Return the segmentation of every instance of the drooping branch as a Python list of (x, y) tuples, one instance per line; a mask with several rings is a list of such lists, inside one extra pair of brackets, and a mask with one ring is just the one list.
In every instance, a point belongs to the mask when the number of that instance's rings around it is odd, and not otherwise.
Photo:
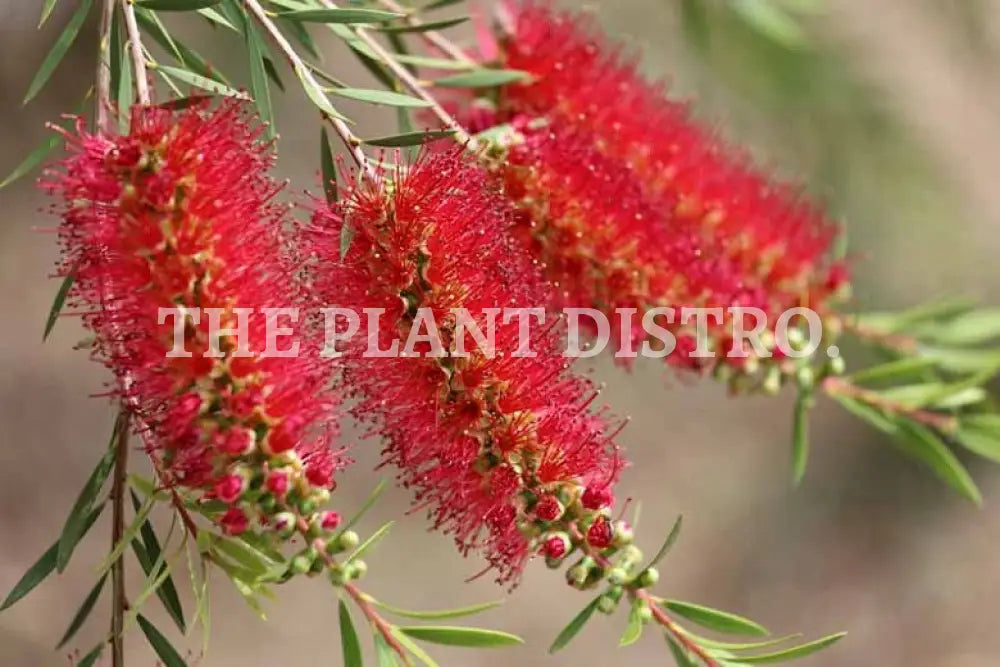
[[(473, 66), (479, 64), (470, 57), (458, 46), (439, 32), (432, 30), (426, 30), (419, 33), (421, 38), (428, 44), (444, 53), (454, 60)], [(379, 4), (391, 11), (407, 14), (407, 9), (393, 0), (378, 0)], [(412, 16), (408, 16), (404, 19), (408, 25), (416, 27), (422, 26), (423, 22), (419, 18)]]
[(149, 104), (151, 99), (145, 57), (143, 50), (140, 31), (137, 24), (134, 7), (130, 0), (122, 0), (122, 7), (125, 25), (127, 32), (136, 88), (136, 95), (140, 104)]

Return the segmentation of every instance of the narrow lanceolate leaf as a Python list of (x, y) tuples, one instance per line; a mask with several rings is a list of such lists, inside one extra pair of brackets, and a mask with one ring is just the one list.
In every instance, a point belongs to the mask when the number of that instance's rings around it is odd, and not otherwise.
[[(29, 593), (50, 575), (56, 568), (57, 556), (59, 543), (56, 542), (36, 561), (14, 586), (0, 605), (0, 611), (7, 609)], [(86, 533), (99, 516), (104, 505), (103, 503), (93, 509), (86, 521), (83, 532)]]
[(698, 665), (685, 649), (680, 646), (669, 634), (666, 634), (666, 640), (677, 667), (698, 667)]
[(349, 219), (345, 219), (341, 227), (339, 239), (339, 251), (340, 261), (343, 262), (349, 250), (355, 236), (356, 231), (349, 221)]
[(324, 91), (319, 85), (310, 71), (304, 68), (298, 67), (295, 71), (306, 94), (316, 107), (325, 114), (331, 117), (346, 120), (331, 104)]
[(666, 600), (663, 605), (669, 610), (703, 627), (723, 633), (757, 636), (765, 636), (769, 633), (765, 628), (755, 622), (731, 613), (695, 604), (674, 600)]
[(408, 610), (389, 605), (379, 601), (373, 601), (374, 604), (387, 611), (395, 615), (424, 620), (438, 620), (455, 618), (473, 615), (489, 609), (492, 609), (504, 603), (500, 600), (468, 606), (460, 608), (432, 611), (422, 611)]
[(301, 22), (310, 22), (340, 24), (350, 24), (382, 22), (402, 17), (402, 14), (380, 10), (364, 9), (340, 8), (336, 9), (308, 9), (283, 12), (279, 14), (280, 18)]
[(212, 24), (221, 26), (232, 31), (239, 32), (239, 29), (223, 16), (216, 10), (209, 7), (207, 8), (198, 9), (197, 12)]
[(729, 658), (729, 662), (737, 664), (767, 664), (784, 662), (801, 658), (818, 652), (834, 644), (844, 637), (847, 633), (838, 633), (818, 640), (773, 653), (750, 657)]
[(99, 580), (86, 597), (76, 613), (66, 631), (56, 647), (58, 649), (62, 647), (72, 639), (88, 617), (101, 593), (107, 577), (106, 573)]
[(444, 70), (465, 70), (476, 69), (476, 65), (466, 62), (434, 57), (411, 54), (398, 53), (393, 57), (397, 61), (404, 64)]
[[(141, 549), (138, 541), (133, 540), (133, 548), (144, 572), (147, 577), (151, 577), (153, 565), (161, 560), (162, 549), (154, 528), (147, 519), (140, 529), (140, 536), (142, 540)], [(186, 624), (182, 607), (177, 590), (172, 578), (168, 575), (163, 582), (155, 591), (166, 609), (182, 633), (186, 633)], [(134, 511), (138, 512), (141, 508), (141, 503), (135, 493), (130, 490)]]
[(809, 448), (808, 433), (809, 415), (812, 404), (812, 397), (810, 392), (806, 390), (800, 390), (795, 405), (793, 421), (792, 446), (792, 460), (793, 482), (797, 487), (804, 477), (808, 460)]
[(667, 554), (673, 546), (679, 537), (682, 528), (683, 518), (680, 514), (675, 521), (667, 537), (656, 554), (653, 558), (648, 567), (652, 567), (659, 563)]
[(418, 98), (408, 95), (389, 91), (374, 89), (346, 88), (335, 88), (328, 91), (333, 94), (347, 98), (375, 104), (397, 107), (417, 108), (430, 106), (430, 103)]
[(63, 279), (50, 308), (43, 334), (43, 341), (45, 341), (53, 329), (57, 321), (69, 292), (74, 282), (74, 272), (70, 271)]
[(434, 82), (435, 86), (444, 87), (469, 88), (485, 88), (494, 87), (518, 81), (525, 81), (531, 77), (528, 73), (517, 70), (493, 69), (482, 69), (474, 71), (445, 77)]
[[(128, 133), (130, 118), (130, 110), (133, 99), (133, 76), (131, 59), (127, 49), (121, 48), (118, 53), (119, 61), (119, 76), (113, 88), (116, 92), (119, 126), (119, 130), (124, 136)], [(113, 52), (112, 58), (116, 57)]]
[(156, 654), (163, 663), (165, 667), (187, 667), (186, 663), (178, 652), (153, 624), (140, 614), (137, 618), (138, 623), (143, 632)]
[(23, 176), (34, 169), (43, 162), (48, 155), (59, 143), (62, 136), (52, 132), (48, 138), (39, 146), (28, 155), (0, 184), (0, 190)]
[(321, 172), (323, 183), (324, 192), (328, 203), (333, 204), (338, 200), (339, 194), (337, 180), (336, 168), (325, 125), (321, 127), (320, 148)]
[(95, 499), (109, 476), (114, 465), (118, 433), (121, 419), (127, 419), (123, 415), (119, 415), (114, 426), (114, 431), (105, 453), (93, 471), (79, 494), (65, 523), (58, 543), (57, 562), (57, 568), (60, 573), (65, 569), (76, 546), (84, 534), (88, 519), (94, 507)]
[(44, 0), (38, 27), (41, 28), (51, 15), (56, 5), (58, 0)]
[(894, 441), (900, 449), (921, 461), (934, 473), (964, 497), (978, 505), (982, 505), (982, 496), (977, 486), (966, 469), (951, 450), (946, 446), (939, 436), (926, 427), (901, 417), (896, 420), (896, 429)]
[(422, 663), (427, 667), (439, 667), (435, 660), (422, 648), (398, 628), (392, 628), (391, 632), (396, 641), (401, 645)]
[(26, 104), (40, 92), (75, 40), (88, 14), (92, 4), (92, 0), (82, 0), (68, 23), (43, 61), (30, 84), (27, 92), (23, 101)]
[(434, 130), (408, 133), (362, 140), (365, 144), (382, 147), (404, 147), (420, 145), (427, 142), (450, 137), (454, 134), (454, 130)]
[(268, 83), (268, 76), (265, 62), (266, 46), (256, 28), (250, 21), (245, 21), (245, 35), (249, 59), (250, 77), (250, 90), (256, 105), (261, 120), (266, 126), (266, 130), (268, 138), (275, 138), (274, 122), (271, 99)]
[(76, 667), (93, 667), (101, 657), (107, 642), (102, 641), (76, 663)]
[(415, 25), (395, 25), (378, 27), (377, 30), (387, 33), (399, 34), (410, 33), (417, 33), (435, 30), (440, 30), (452, 27), (468, 21), (470, 17), (460, 17), (431, 22), (427, 22)]
[[(209, 65), (205, 59), (197, 52), (172, 38), (166, 28), (155, 13), (139, 8), (136, 13), (137, 20), (144, 31), (150, 36), (180, 64), (196, 74), (228, 84), (228, 80), (221, 72)], [(162, 65), (158, 70), (162, 69)]]
[(464, 2), (464, 0), (435, 0), (419, 8), (420, 12), (435, 10)]
[(398, 663), (395, 652), (389, 645), (381, 634), (374, 634), (374, 643), (377, 667), (398, 667)]
[(219, 4), (222, 0), (132, 0), (135, 5), (149, 9), (167, 11), (183, 11), (203, 9)]
[(359, 545), (356, 549), (344, 562), (345, 565), (364, 556), (372, 548), (385, 537), (394, 524), (394, 521), (389, 521), (376, 530), (372, 535)]
[(582, 629), (587, 622), (593, 615), (599, 605), (600, 596), (592, 601), (579, 613), (570, 622), (558, 635), (549, 649), (549, 653), (555, 653), (565, 647)]
[(357, 525), (357, 524), (376, 502), (386, 487), (386, 483), (384, 479), (380, 479), (373, 490), (366, 499), (359, 510), (351, 517), (334, 537), (333, 539), (337, 539), (341, 534)]
[(234, 89), (220, 82), (183, 69), (158, 64), (155, 68), (172, 78), (195, 87), (220, 95), (242, 99), (248, 99), (246, 95), (242, 92)]
[(955, 438), (958, 442), (971, 451), (979, 455), (994, 461), (1000, 463), (1000, 415), (992, 414), (982, 414), (963, 417)]
[(796, 21), (774, 2), (762, 2), (758, 0), (736, 0), (730, 4), (739, 17), (754, 30), (771, 41), (787, 48), (796, 49), (805, 46), (807, 42), (805, 34)]
[(625, 647), (634, 643), (641, 637), (643, 626), (640, 610), (643, 601), (637, 599), (631, 604), (626, 628), (619, 642), (619, 647)]
[(479, 628), (456, 626), (403, 626), (398, 630), (415, 639), (445, 645), (481, 648), (494, 648), (522, 644), (523, 640), (518, 636), (501, 631)]
[(362, 654), (360, 645), (356, 631), (348, 609), (344, 601), (342, 599), (339, 603), (339, 623), (344, 667), (363, 667)]

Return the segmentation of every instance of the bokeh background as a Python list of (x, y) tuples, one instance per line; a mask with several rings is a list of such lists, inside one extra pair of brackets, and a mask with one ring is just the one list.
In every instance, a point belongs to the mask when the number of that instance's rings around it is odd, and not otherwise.
[[(989, 0), (754, 0), (731, 3), (683, 0), (618, 0), (587, 5), (653, 77), (668, 77), (677, 96), (694, 98), (696, 113), (781, 174), (802, 182), (847, 224), (856, 265), (857, 308), (911, 305), (940, 295), (964, 293), (997, 305), (1000, 201), (1000, 6)], [(1000, 656), (1000, 470), (969, 461), (987, 499), (983, 510), (974, 509), (831, 404), (822, 404), (813, 417), (813, 459), (803, 488), (791, 489), (788, 466), (791, 399), (731, 399), (713, 383), (679, 381), (651, 363), (628, 374), (600, 361), (592, 372), (609, 386), (605, 396), (614, 409), (633, 418), (623, 437), (633, 463), (620, 488), (644, 502), (640, 545), (652, 552), (679, 512), (686, 518), (682, 539), (663, 567), (661, 589), (670, 595), (744, 613), (779, 633), (800, 630), (812, 636), (843, 629), (851, 635), (830, 652), (802, 661), (803, 667), (866, 665), (920, 667), (993, 667)], [(46, 279), (57, 254), (43, 200), (28, 177), (0, 192), (0, 589), (6, 591), (57, 535), (73, 499), (107, 442), (114, 414), (105, 400), (88, 396), (101, 390), (105, 373), (72, 346), (83, 335), (76, 321), (64, 320), (43, 346), (41, 330), (58, 282)], [(265, 605), (268, 622), (262, 624), (223, 577), (211, 586), (212, 631), (206, 656), (197, 635), (183, 643), (194, 664), (257, 667), (340, 665), (335, 598), (326, 586), (296, 581)], [(42, 97), (23, 108), (19, 102), (35, 69), (76, 3), (65, 1), (41, 33), (35, 30), (40, 1), (0, 0), (0, 173), (6, 174), (47, 135), (42, 123), (74, 108), (93, 75), (96, 27), (92, 19)], [(544, 651), (555, 634), (589, 598), (566, 589), (561, 578), (537, 564), (504, 606), (483, 616), (480, 622), (525, 636), (527, 646), (490, 653), (437, 649), (443, 665), (546, 665), (667, 664), (666, 649), (652, 632), (630, 649), (615, 648), (624, 620), (598, 617), (568, 649), (552, 658)], [(405, 516), (369, 560), (371, 592), (400, 606), (427, 608), (477, 602), (503, 595), (487, 578), (464, 585), (480, 562), (458, 558), (447, 539), (426, 532), (422, 515)], [(52, 648), (90, 585), (109, 538), (103, 522), (93, 530), (64, 575), (50, 580), (0, 618), (1, 667), (60, 667), (69, 659)], [(280, 170), (301, 188), (317, 189), (317, 122), (299, 92), (292, 91), (277, 102), (281, 145)], [(194, 22), (172, 22), (215, 63), (240, 78), (239, 41)], [(376, 482), (376, 445), (356, 447), (357, 463), (336, 494), (344, 511), (358, 506)], [(366, 77), (340, 45), (322, 36), (328, 68), (360, 86)], [(364, 136), (392, 132), (392, 118), (346, 104)], [(402, 512), (406, 494), (391, 490), (363, 525), (370, 530)], [(87, 650), (106, 629), (104, 600), (74, 644)], [(133, 632), (128, 642), (128, 665), (156, 663), (142, 637)], [(148, 607), (152, 619), (169, 628), (155, 600)], [(779, 9), (781, 15), (753, 10), (755, 2)], [(134, 591), (141, 581), (134, 567), (129, 580)]]

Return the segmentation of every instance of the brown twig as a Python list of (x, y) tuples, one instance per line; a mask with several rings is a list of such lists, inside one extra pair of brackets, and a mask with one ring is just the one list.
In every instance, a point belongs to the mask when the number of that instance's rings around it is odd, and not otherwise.
[[(124, 535), (124, 505), (131, 415), (124, 405), (116, 422), (115, 447), (115, 456), (111, 497), (113, 511), (111, 545), (112, 552), (117, 548)], [(112, 582), (112, 610), (111, 631), (112, 667), (124, 667), (124, 614), (128, 605), (125, 592), (124, 575), (124, 559), (121, 554), (111, 566)]]
[[(430, 30), (420, 32), (420, 38), (430, 45), (439, 50), (454, 60), (473, 66), (479, 65), (476, 61), (470, 57), (459, 47), (439, 32)], [(377, 2), (390, 11), (407, 14), (404, 20), (408, 25), (416, 27), (423, 25), (422, 21), (418, 18), (408, 14), (408, 10), (393, 0), (379, 0)]]
[[(310, 69), (277, 27), (257, 0), (240, 0), (248, 11), (268, 34), (296, 73), (306, 85), (312, 86), (314, 90), (322, 94), (322, 88), (316, 80)], [(353, 134), (345, 122), (341, 119), (324, 113), (324, 119), (329, 122), (350, 153), (355, 162), (367, 178), (374, 180), (377, 176), (361, 148), (361, 140)]]
[(99, 25), (99, 53), (95, 84), (96, 100), (96, 126), (99, 132), (109, 134), (113, 131), (110, 119), (111, 102), (110, 97), (110, 86), (111, 70), (110, 66), (111, 50), (110, 38), (116, 0), (104, 0), (102, 7)]
[(853, 316), (841, 316), (838, 321), (844, 330), (853, 334), (860, 339), (873, 342), (881, 346), (893, 349), (906, 354), (911, 354), (917, 350), (918, 342), (915, 338), (902, 334), (886, 332), (879, 329), (862, 324)]
[(718, 662), (684, 632), (668, 615), (649, 592), (644, 589), (629, 589), (630, 597), (641, 599), (649, 605), (653, 618), (687, 650), (696, 656), (704, 663), (705, 667), (718, 667)]
[(915, 409), (901, 403), (887, 399), (876, 392), (860, 387), (841, 377), (830, 376), (824, 379), (820, 386), (831, 397), (839, 395), (853, 398), (886, 412), (903, 416), (947, 434), (953, 432), (958, 426), (956, 419), (950, 415), (935, 412), (927, 410)]
[(134, 7), (131, 0), (122, 0), (122, 7), (125, 25), (129, 40), (131, 58), (136, 88), (136, 94), (138, 101), (142, 104), (149, 104), (151, 99), (145, 57), (143, 51), (140, 32), (137, 24)]

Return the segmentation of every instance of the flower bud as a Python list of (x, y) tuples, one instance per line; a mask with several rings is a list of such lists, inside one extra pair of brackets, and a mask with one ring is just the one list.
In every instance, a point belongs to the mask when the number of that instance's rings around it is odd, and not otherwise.
[(233, 427), (221, 434), (219, 447), (223, 451), (231, 456), (239, 457), (248, 455), (254, 451), (256, 447), (256, 442), (255, 435), (251, 430), (238, 427)]
[(645, 569), (638, 577), (637, 580), (640, 587), (645, 588), (655, 585), (659, 580), (659, 573), (657, 569), (653, 567)]
[(815, 373), (810, 366), (802, 366), (796, 373), (796, 379), (799, 389), (808, 389), (812, 388), (815, 382)]
[(565, 557), (571, 547), (571, 543), (568, 535), (564, 533), (554, 533), (546, 537), (542, 547), (542, 553), (548, 558), (558, 561)]
[(608, 573), (608, 582), (613, 585), (620, 586), (626, 583), (629, 577), (627, 571), (619, 567), (613, 567)]
[(290, 565), (290, 570), (296, 574), (304, 574), (309, 572), (318, 555), (314, 548), (308, 547), (293, 558)]
[(290, 472), (285, 469), (273, 469), (268, 472), (265, 482), (265, 488), (277, 498), (283, 498), (287, 495), (290, 485)]
[(340, 535), (337, 541), (337, 545), (341, 551), (345, 551), (353, 549), (358, 546), (360, 540), (359, 536), (355, 531), (347, 530)]
[(649, 623), (653, 618), (653, 613), (648, 603), (643, 602), (639, 607), (637, 611), (638, 617), (643, 624)]
[(581, 502), (586, 509), (593, 510), (598, 510), (611, 505), (614, 500), (611, 490), (607, 487), (588, 487), (584, 492), (581, 498)]
[(564, 513), (565, 509), (561, 502), (555, 496), (547, 495), (539, 499), (535, 506), (534, 511), (537, 518), (546, 522), (552, 522), (561, 518)]
[(340, 514), (334, 511), (326, 511), (319, 514), (317, 518), (321, 530), (329, 532), (334, 530), (341, 524), (341, 518)]
[(608, 594), (604, 594), (599, 599), (597, 610), (600, 612), (607, 615), (612, 614), (617, 608), (619, 600), (614, 598)]
[(275, 531), (280, 537), (284, 539), (291, 536), (295, 531), (297, 519), (292, 512), (278, 512), (272, 519), (272, 523)]
[(620, 548), (628, 545), (632, 543), (634, 539), (634, 532), (628, 521), (620, 520), (613, 523), (613, 546)]
[(236, 536), (245, 532), (249, 525), (249, 519), (241, 509), (233, 507), (226, 511), (219, 521), (224, 533), (231, 536)]
[(347, 568), (347, 575), (349, 579), (357, 580), (363, 577), (367, 573), (368, 567), (365, 561), (361, 560), (354, 560)]
[(606, 548), (612, 544), (614, 537), (614, 531), (611, 522), (606, 518), (602, 516), (597, 518), (587, 531), (586, 537), (589, 544), (595, 548), (600, 549)]
[(220, 479), (214, 486), (214, 492), (217, 498), (223, 502), (228, 504), (232, 504), (238, 501), (247, 489), (247, 481), (244, 476), (237, 474), (227, 474)]

